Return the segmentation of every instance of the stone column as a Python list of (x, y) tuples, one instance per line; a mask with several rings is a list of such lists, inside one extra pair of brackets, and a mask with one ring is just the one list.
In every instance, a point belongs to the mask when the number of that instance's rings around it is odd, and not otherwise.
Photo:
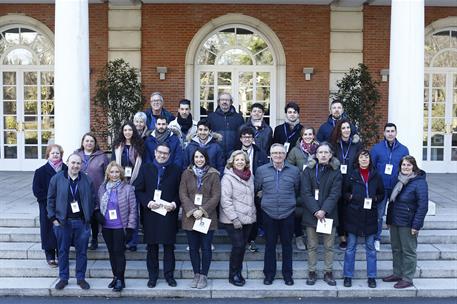
[(63, 146), (65, 152), (64, 159), (80, 146), (81, 136), (90, 129), (89, 63), (88, 0), (56, 0), (55, 5), (55, 142)]
[(424, 0), (392, 0), (391, 15), (390, 64), (388, 120), (397, 125), (399, 141), (408, 147), (410, 154), (416, 158), (419, 166), (421, 166), (422, 160), (423, 121), (424, 61)]

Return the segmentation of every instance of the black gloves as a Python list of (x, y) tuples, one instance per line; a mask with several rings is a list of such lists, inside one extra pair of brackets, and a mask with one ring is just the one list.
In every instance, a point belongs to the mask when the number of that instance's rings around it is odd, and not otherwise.
[(126, 228), (125, 231), (125, 242), (128, 243), (132, 240), (133, 236), (134, 229), (130, 228)]

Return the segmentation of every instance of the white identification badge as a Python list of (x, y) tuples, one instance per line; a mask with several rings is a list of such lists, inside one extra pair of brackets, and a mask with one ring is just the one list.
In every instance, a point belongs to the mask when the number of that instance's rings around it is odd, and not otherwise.
[(202, 205), (202, 201), (203, 197), (202, 194), (196, 194), (195, 196), (194, 203), (195, 205), (200, 206)]
[(372, 205), (372, 198), (365, 198), (364, 201), (364, 209), (371, 209)]
[(125, 173), (125, 177), (131, 177), (132, 175), (132, 167), (127, 166), (127, 167), (124, 168)]
[(160, 190), (155, 190), (154, 195), (153, 201), (154, 200), (156, 202), (160, 202), (162, 191)]
[(319, 200), (319, 189), (315, 189), (315, 193), (314, 196), (315, 200)]
[(289, 141), (288, 143), (287, 141), (285, 144), (284, 142), (284, 147), (286, 151), (286, 153), (288, 153), (290, 145)]
[(384, 173), (387, 175), (391, 175), (392, 174), (393, 166), (392, 164), (386, 164), (385, 171)]
[(347, 165), (341, 165), (340, 168), (341, 174), (347, 174)]
[(333, 223), (333, 219), (325, 218), (324, 217), (324, 221), (317, 220), (316, 232), (321, 233), (327, 234), (331, 234), (332, 230)]
[(73, 201), (72, 203), (71, 201), (71, 207), (72, 213), (76, 213), (80, 212), (79, 206), (77, 201)]
[(304, 171), (307, 165), (305, 164), (304, 163), (302, 170), (303, 171)]
[(113, 210), (109, 210), (109, 219), (112, 220), (116, 220), (117, 218), (117, 213), (115, 209)]

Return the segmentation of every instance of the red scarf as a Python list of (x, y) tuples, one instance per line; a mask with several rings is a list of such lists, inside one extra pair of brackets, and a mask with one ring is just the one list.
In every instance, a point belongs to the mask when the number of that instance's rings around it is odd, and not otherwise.
[(362, 176), (364, 182), (367, 182), (369, 177), (369, 170), (368, 168), (362, 169), (364, 168), (359, 168), (359, 171)]
[(243, 180), (248, 181), (251, 175), (251, 173), (249, 169), (246, 169), (242, 171), (237, 169), (233, 168), (233, 171), (237, 176)]

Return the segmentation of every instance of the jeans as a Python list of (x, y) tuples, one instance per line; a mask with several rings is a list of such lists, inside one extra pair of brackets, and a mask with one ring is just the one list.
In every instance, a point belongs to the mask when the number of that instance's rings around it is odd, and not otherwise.
[(68, 281), (69, 277), (69, 254), (70, 244), (73, 238), (76, 252), (76, 279), (81, 280), (85, 279), (85, 274), (87, 267), (87, 251), (90, 234), (90, 229), (89, 224), (87, 224), (80, 219), (69, 219), (62, 225), (54, 225), (53, 228), (57, 239), (58, 253), (59, 279)]
[(242, 263), (243, 263), (246, 246), (247, 241), (251, 232), (252, 224), (247, 225), (243, 225), (242, 229), (235, 229), (232, 224), (223, 224), (223, 225), (227, 232), (230, 237), (232, 245), (230, 257), (229, 268), (229, 278), (233, 277), (236, 274), (240, 274), (242, 270)]
[[(159, 244), (147, 244), (147, 267), (149, 276), (149, 280), (156, 281), (158, 277), (159, 271), (159, 256), (158, 258), (159, 251)], [(175, 250), (174, 244), (163, 244), (164, 251), (163, 258), (163, 270), (165, 279), (173, 278), (174, 274), (175, 266), (175, 259), (174, 248)]]
[[(348, 233), (347, 240), (347, 247), (345, 252), (344, 261), (344, 277), (352, 278), (354, 273), (355, 259), (356, 255), (357, 241), (357, 235), (352, 233)], [(376, 278), (377, 272), (377, 257), (376, 251), (374, 247), (374, 242), (375, 234), (365, 236), (365, 244), (367, 267), (367, 278)]]
[[(209, 230), (207, 234), (205, 234), (195, 231), (186, 231), (189, 247), (189, 252), (193, 270), (194, 274), (201, 274), (207, 276), (208, 274), (212, 258), (212, 253), (211, 246), (214, 233), (214, 230)], [(200, 249), (201, 251), (201, 258), (200, 255)]]
[(390, 225), (390, 234), (393, 258), (393, 273), (400, 277), (404, 280), (409, 282), (413, 282), (413, 278), (416, 271), (417, 261), (417, 234), (412, 236), (411, 231), (411, 227), (401, 227), (394, 225)]
[(292, 278), (293, 271), (292, 268), (292, 241), (294, 230), (294, 220), (295, 216), (294, 213), (283, 219), (273, 219), (263, 211), (262, 218), (263, 216), (263, 223), (265, 231), (265, 244), (264, 267), (263, 271), (266, 278), (273, 279), (275, 278), (277, 265), (276, 260), (276, 246), (279, 235), (282, 247), (282, 273), (284, 278)]
[(125, 249), (125, 233), (123, 228), (117, 229), (112, 229), (102, 228), (102, 234), (108, 249), (111, 268), (112, 270), (113, 276), (123, 280), (126, 266)]
[(317, 249), (319, 242), (319, 236), (322, 236), (323, 240), (324, 248), (324, 254), (325, 272), (331, 272), (333, 268), (334, 243), (335, 239), (335, 235), (336, 229), (332, 228), (331, 234), (324, 234), (316, 232), (316, 227), (306, 227), (307, 238), (308, 256), (308, 272), (315, 272), (317, 263)]
[(378, 203), (377, 207), (378, 213), (378, 231), (374, 239), (380, 241), (381, 237), (383, 220), (384, 215), (385, 215), (387, 203), (387, 200), (390, 195), (390, 191), (385, 190), (385, 195), (382, 201)]

